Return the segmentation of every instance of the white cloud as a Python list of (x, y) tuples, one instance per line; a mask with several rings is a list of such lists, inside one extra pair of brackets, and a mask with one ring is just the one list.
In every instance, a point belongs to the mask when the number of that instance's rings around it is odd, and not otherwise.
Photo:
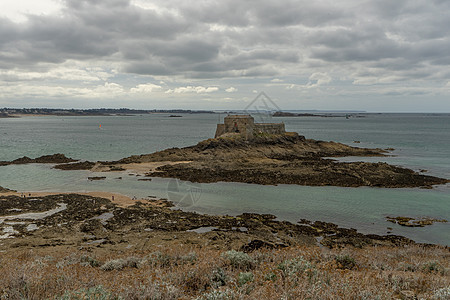
[(150, 83), (146, 84), (140, 84), (135, 87), (136, 88), (131, 88), (130, 91), (132, 93), (150, 93), (160, 91), (162, 90), (162, 86)]
[(90, 66), (86, 64), (70, 61), (55, 67), (55, 66), (47, 64), (41, 64), (37, 67), (31, 70), (29, 70), (22, 68), (18, 68), (3, 70), (0, 69), (0, 80), (13, 81), (47, 81), (51, 80), (66, 81), (79, 81), (83, 82), (106, 81), (115, 75), (113, 70), (107, 70), (101, 67), (95, 66)]
[(332, 78), (328, 73), (322, 72), (316, 72), (309, 76), (309, 81), (305, 84), (289, 84), (285, 86), (286, 91), (287, 90), (299, 90), (312, 89), (319, 88), (332, 82)]
[(112, 97), (123, 93), (124, 91), (123, 87), (119, 84), (106, 82), (104, 85), (100, 85), (94, 88), (93, 91), (93, 92), (102, 96), (103, 97), (109, 95), (109, 97)]
[(309, 87), (316, 87), (324, 85), (329, 83), (333, 80), (332, 79), (327, 73), (314, 73), (309, 77), (309, 81), (307, 85)]
[(273, 83), (279, 83), (283, 82), (283, 80), (276, 78), (275, 78), (270, 81)]
[(184, 87), (179, 87), (174, 89), (170, 89), (165, 92), (168, 93), (173, 93), (177, 94), (186, 93), (195, 93), (199, 94), (204, 93), (209, 93), (216, 92), (220, 89), (217, 87), (212, 87), (194, 86), (188, 86)]
[(124, 95), (124, 89), (120, 84), (107, 82), (106, 84), (90, 87), (81, 87), (61, 86), (39, 85), (20, 84), (12, 86), (5, 85), (0, 87), (2, 91), (0, 94), (0, 99), (29, 98), (45, 99), (50, 97), (53, 98), (79, 98), (98, 99), (113, 98)]
[(62, 7), (61, 1), (51, 0), (28, 1), (6, 0), (1, 0), (1, 7), (0, 16), (6, 17), (16, 22), (24, 22), (28, 19), (27, 15), (47, 15), (56, 13), (60, 11)]
[(230, 87), (224, 90), (228, 93), (232, 93), (237, 91), (237, 88), (233, 87)]

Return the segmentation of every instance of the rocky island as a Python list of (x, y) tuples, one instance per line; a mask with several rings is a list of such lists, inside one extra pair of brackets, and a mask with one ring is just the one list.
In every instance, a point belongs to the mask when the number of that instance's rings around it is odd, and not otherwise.
[(54, 167), (65, 170), (76, 169), (89, 169), (95, 171), (121, 171), (139, 168), (147, 177), (168, 177), (195, 182), (209, 183), (218, 181), (276, 185), (281, 184), (293, 184), (315, 186), (331, 186), (354, 187), (364, 186), (394, 188), (415, 187), (430, 188), (434, 185), (445, 184), (450, 180), (421, 174), (409, 169), (384, 163), (354, 162), (339, 162), (331, 157), (357, 156), (361, 157), (376, 156), (385, 156), (387, 151), (380, 149), (357, 148), (339, 143), (312, 140), (291, 132), (285, 132), (284, 124), (255, 123), (250, 116), (232, 116), (225, 118), (225, 124), (219, 124), (214, 139), (205, 140), (193, 146), (181, 148), (173, 148), (149, 154), (131, 156), (117, 161), (105, 162), (84, 162), (59, 164)]

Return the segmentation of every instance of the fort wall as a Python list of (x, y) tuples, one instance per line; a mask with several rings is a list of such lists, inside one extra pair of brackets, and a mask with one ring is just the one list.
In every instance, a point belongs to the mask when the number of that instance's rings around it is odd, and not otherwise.
[(285, 128), (285, 124), (283, 123), (257, 123), (255, 124), (254, 133), (258, 133), (277, 134), (282, 134), (286, 133)]
[(217, 124), (217, 127), (215, 137), (221, 136), (225, 134), (238, 134), (242, 136), (247, 139), (253, 138), (255, 134), (285, 134), (285, 125), (282, 123), (254, 123), (254, 118), (249, 115), (230, 115), (226, 117), (225, 116), (223, 124)]

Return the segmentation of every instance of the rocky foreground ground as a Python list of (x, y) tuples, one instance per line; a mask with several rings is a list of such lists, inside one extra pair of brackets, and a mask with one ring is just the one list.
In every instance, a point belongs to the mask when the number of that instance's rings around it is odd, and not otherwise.
[(303, 220), (297, 224), (276, 220), (273, 215), (244, 214), (237, 216), (212, 216), (174, 210), (168, 202), (163, 206), (153, 204), (151, 200), (126, 207), (120, 207), (105, 198), (74, 194), (51, 195), (42, 197), (28, 197), (0, 194), (0, 298), (5, 299), (314, 299), (444, 299), (450, 295), (449, 264), (450, 252), (448, 248), (434, 245), (419, 245), (405, 237), (366, 235), (328, 223)]
[(273, 215), (245, 213), (236, 217), (207, 215), (171, 209), (171, 203), (167, 201), (165, 207), (160, 205), (162, 201), (152, 200), (159, 205), (154, 205), (151, 200), (126, 207), (121, 207), (104, 198), (75, 194), (64, 194), (39, 197), (23, 197), (14, 195), (4, 196), (0, 196), (0, 227), (3, 231), (0, 249), (45, 247), (62, 246), (72, 248), (83, 248), (102, 247), (117, 251), (131, 247), (142, 250), (154, 244), (171, 244), (176, 243), (197, 245), (215, 249), (239, 249), (249, 251), (260, 248), (284, 248), (289, 246), (310, 245), (320, 245), (331, 247), (342, 245), (351, 245), (359, 247), (366, 245), (405, 245), (415, 243), (404, 237), (392, 235), (386, 236), (364, 235), (353, 229), (340, 228), (334, 224), (317, 221), (313, 222), (303, 220), (297, 224), (284, 221), (277, 221)]

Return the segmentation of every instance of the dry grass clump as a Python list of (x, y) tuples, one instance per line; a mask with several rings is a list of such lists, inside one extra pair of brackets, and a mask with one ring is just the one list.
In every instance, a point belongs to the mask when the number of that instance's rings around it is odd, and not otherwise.
[(450, 254), (448, 248), (409, 246), (403, 248), (381, 247), (326, 249), (316, 247), (288, 248), (277, 250), (258, 250), (250, 253), (192, 248), (180, 245), (175, 249), (164, 248), (151, 252), (130, 252), (113, 254), (100, 248), (89, 252), (70, 252), (66, 250), (44, 250), (12, 251), (3, 253), (0, 259), (0, 299), (172, 299), (373, 299), (414, 299), (450, 299)]

